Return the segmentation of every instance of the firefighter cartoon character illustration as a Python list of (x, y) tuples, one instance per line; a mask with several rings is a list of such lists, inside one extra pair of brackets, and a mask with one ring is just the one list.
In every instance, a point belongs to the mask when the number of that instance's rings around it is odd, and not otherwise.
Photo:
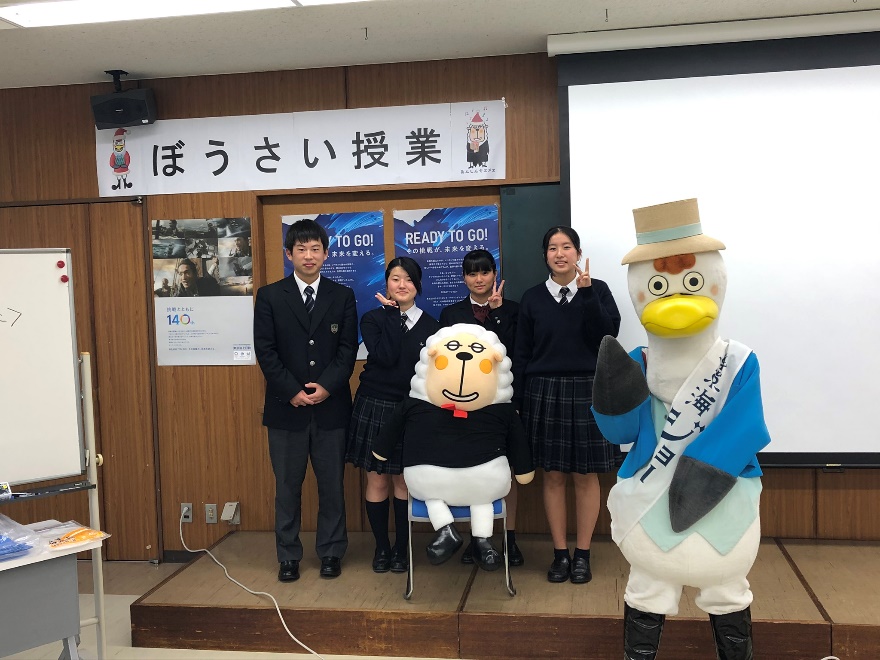
[(113, 149), (109, 161), (110, 168), (112, 168), (117, 180), (116, 184), (112, 186), (112, 190), (118, 190), (122, 188), (130, 188), (134, 185), (127, 181), (130, 163), (130, 155), (126, 149), (125, 142), (125, 135), (127, 130), (120, 128), (115, 131), (113, 139)]
[(471, 168), (478, 166), (486, 166), (489, 158), (488, 123), (484, 108), (483, 116), (477, 111), (467, 124), (467, 155), (468, 167)]

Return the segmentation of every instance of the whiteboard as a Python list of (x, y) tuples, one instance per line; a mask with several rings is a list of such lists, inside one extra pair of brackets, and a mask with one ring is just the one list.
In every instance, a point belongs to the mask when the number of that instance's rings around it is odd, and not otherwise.
[(35, 250), (0, 250), (0, 396), (0, 482), (25, 483), (81, 474), (85, 467), (78, 356), (76, 341), (71, 259), (68, 249), (39, 249)]
[(572, 226), (580, 232), (584, 256), (590, 257), (591, 274), (609, 283), (622, 314), (621, 340), (628, 350), (647, 341), (629, 298), (622, 256), (636, 245), (632, 209), (692, 197), (698, 198), (703, 232), (724, 242), (729, 284), (719, 323), (720, 336), (741, 341), (754, 350), (760, 362), (765, 414), (772, 441), (766, 452), (834, 455), (841, 464), (850, 456), (880, 455), (880, 432), (866, 417), (880, 397), (880, 351), (876, 351), (880, 313), (880, 189), (877, 160), (880, 149), (880, 125), (874, 116), (880, 104), (880, 66), (654, 80), (569, 87)]

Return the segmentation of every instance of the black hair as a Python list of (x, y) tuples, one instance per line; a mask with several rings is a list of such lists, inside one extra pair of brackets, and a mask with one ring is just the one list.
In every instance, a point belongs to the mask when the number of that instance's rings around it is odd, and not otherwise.
[(416, 289), (417, 294), (421, 295), (422, 291), (421, 276), (422, 273), (420, 265), (413, 259), (409, 257), (398, 257), (388, 262), (385, 274), (386, 285), (391, 272), (396, 267), (402, 268), (410, 278)]
[(491, 253), (484, 249), (478, 249), (470, 252), (465, 256), (462, 263), (463, 273), (466, 277), (469, 274), (488, 271), (491, 272), (497, 272), (496, 263)]
[(329, 241), (328, 236), (323, 227), (313, 220), (309, 219), (304, 219), (298, 221), (291, 225), (286, 234), (285, 239), (285, 247), (288, 251), (292, 251), (297, 242), (304, 244), (313, 241), (320, 241), (326, 253), (329, 247)]
[(558, 233), (566, 235), (573, 245), (578, 253), (581, 251), (580, 239), (578, 233), (572, 228), (568, 226), (552, 226), (545, 234), (542, 240), (543, 254), (544, 261), (548, 271), (552, 272), (552, 270), (547, 262), (547, 255), (551, 238)]

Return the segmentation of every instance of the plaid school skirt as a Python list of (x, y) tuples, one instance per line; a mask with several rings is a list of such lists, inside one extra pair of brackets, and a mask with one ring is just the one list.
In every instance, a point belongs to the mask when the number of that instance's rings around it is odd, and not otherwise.
[(348, 437), (345, 461), (365, 470), (382, 474), (402, 474), (402, 443), (397, 444), (386, 461), (379, 461), (372, 455), (374, 439), (378, 436), (380, 430), (390, 418), (398, 402), (379, 399), (367, 396), (357, 392), (353, 404), (352, 416), (348, 429)]
[(535, 466), (546, 471), (572, 472), (582, 474), (614, 471), (621, 465), (623, 458), (619, 447), (606, 441), (599, 430), (590, 409), (592, 399), (593, 377), (553, 377), (533, 376), (527, 381), (521, 417), (531, 444)]

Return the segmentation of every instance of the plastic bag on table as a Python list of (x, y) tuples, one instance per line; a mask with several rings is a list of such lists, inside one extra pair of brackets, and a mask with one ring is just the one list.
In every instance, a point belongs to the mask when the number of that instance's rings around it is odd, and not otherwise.
[(41, 545), (41, 538), (31, 530), (0, 513), (0, 562), (25, 555), (33, 549)]
[(84, 545), (93, 541), (107, 538), (111, 536), (105, 532), (93, 529), (72, 520), (40, 531), (42, 535), (48, 539), (47, 549), (51, 552)]

